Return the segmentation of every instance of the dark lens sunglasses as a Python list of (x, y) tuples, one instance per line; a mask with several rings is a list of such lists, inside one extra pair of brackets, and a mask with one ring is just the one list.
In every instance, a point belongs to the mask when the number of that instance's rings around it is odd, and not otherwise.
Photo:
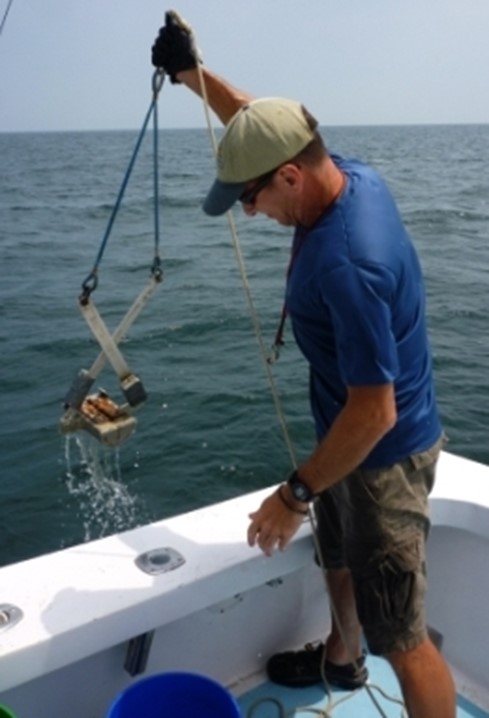
[(268, 185), (270, 184), (277, 170), (278, 169), (274, 169), (258, 178), (253, 186), (249, 189), (244, 191), (239, 198), (239, 201), (244, 204), (250, 206), (254, 206), (259, 193)]

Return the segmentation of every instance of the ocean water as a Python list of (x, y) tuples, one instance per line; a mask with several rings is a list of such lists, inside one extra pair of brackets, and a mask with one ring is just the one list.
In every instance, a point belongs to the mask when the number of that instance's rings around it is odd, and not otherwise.
[[(91, 366), (99, 349), (77, 307), (80, 285), (92, 268), (138, 133), (131, 132), (20, 134), (0, 134), (0, 340), (1, 356), (0, 469), (0, 563), (9, 563), (136, 526), (275, 483), (286, 476), (291, 465), (254, 332), (226, 219), (206, 217), (199, 207), (214, 171), (210, 145), (206, 130), (160, 131), (160, 241), (164, 280), (120, 347), (133, 372), (141, 378), (150, 398), (137, 412), (137, 431), (118, 450), (107, 449), (85, 434), (65, 436), (57, 430), (65, 395), (79, 369)], [(434, 355), (439, 404), (451, 451), (489, 464), (489, 410), (487, 293), (489, 256), (489, 126), (323, 128), (328, 147), (342, 154), (359, 157), (377, 167), (389, 183), (419, 251), (427, 283), (429, 328)], [(154, 251), (151, 137), (145, 140), (105, 251), (94, 301), (108, 326), (113, 330), (148, 279)], [(291, 232), (263, 218), (246, 219), (238, 208), (236, 220), (248, 278), (265, 343), (271, 344), (280, 314)], [(307, 399), (307, 368), (287, 329), (285, 349), (272, 371), (297, 458), (305, 457), (315, 441)], [(123, 398), (114, 373), (108, 365), (97, 381), (119, 402)]]

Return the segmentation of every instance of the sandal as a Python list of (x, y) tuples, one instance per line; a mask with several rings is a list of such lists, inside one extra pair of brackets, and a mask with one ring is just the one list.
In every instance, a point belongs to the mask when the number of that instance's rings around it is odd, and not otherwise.
[(313, 644), (309, 643), (301, 651), (289, 651), (275, 654), (269, 660), (266, 668), (269, 679), (275, 683), (289, 687), (298, 688), (304, 688), (322, 682), (321, 665), (323, 663), (324, 676), (329, 684), (347, 690), (352, 690), (362, 687), (368, 679), (368, 671), (365, 665), (366, 656), (364, 652), (356, 661), (357, 665), (351, 663), (344, 665), (339, 665), (323, 659), (324, 643)]

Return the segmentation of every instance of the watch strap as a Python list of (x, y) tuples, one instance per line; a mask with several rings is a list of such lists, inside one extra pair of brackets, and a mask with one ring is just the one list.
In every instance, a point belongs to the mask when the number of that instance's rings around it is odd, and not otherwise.
[[(313, 500), (315, 496), (307, 484), (303, 480), (299, 475), (297, 469), (295, 469), (290, 476), (287, 481), (290, 490), (296, 500), (308, 503)], [(294, 489), (294, 485), (300, 487), (300, 489), (304, 496), (299, 497)]]
[(308, 510), (303, 510), (295, 508), (289, 501), (284, 494), (283, 489), (284, 485), (280, 485), (277, 492), (279, 497), (288, 510), (294, 513), (306, 516), (308, 515)]

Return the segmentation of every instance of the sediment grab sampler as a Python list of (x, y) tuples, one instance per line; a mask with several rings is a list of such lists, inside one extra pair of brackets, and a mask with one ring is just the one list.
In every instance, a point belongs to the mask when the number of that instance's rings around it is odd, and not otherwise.
[[(146, 400), (147, 394), (140, 378), (131, 371), (118, 346), (162, 280), (163, 274), (159, 249), (158, 163), (158, 122), (157, 101), (166, 74), (162, 70), (155, 70), (152, 79), (152, 98), (115, 203), (92, 270), (82, 284), (82, 290), (78, 300), (80, 310), (102, 351), (88, 370), (82, 368), (75, 378), (64, 400), (64, 412), (59, 423), (61, 433), (72, 433), (85, 430), (105, 445), (118, 446), (131, 435), (138, 423), (132, 411)], [(136, 298), (112, 335), (94, 303), (92, 295), (98, 284), (99, 268), (111, 231), (147, 128), (151, 117), (153, 118), (153, 183), (154, 205), (154, 252), (149, 281)], [(103, 389), (89, 395), (94, 383), (108, 360), (118, 377), (126, 402), (119, 405)]]

